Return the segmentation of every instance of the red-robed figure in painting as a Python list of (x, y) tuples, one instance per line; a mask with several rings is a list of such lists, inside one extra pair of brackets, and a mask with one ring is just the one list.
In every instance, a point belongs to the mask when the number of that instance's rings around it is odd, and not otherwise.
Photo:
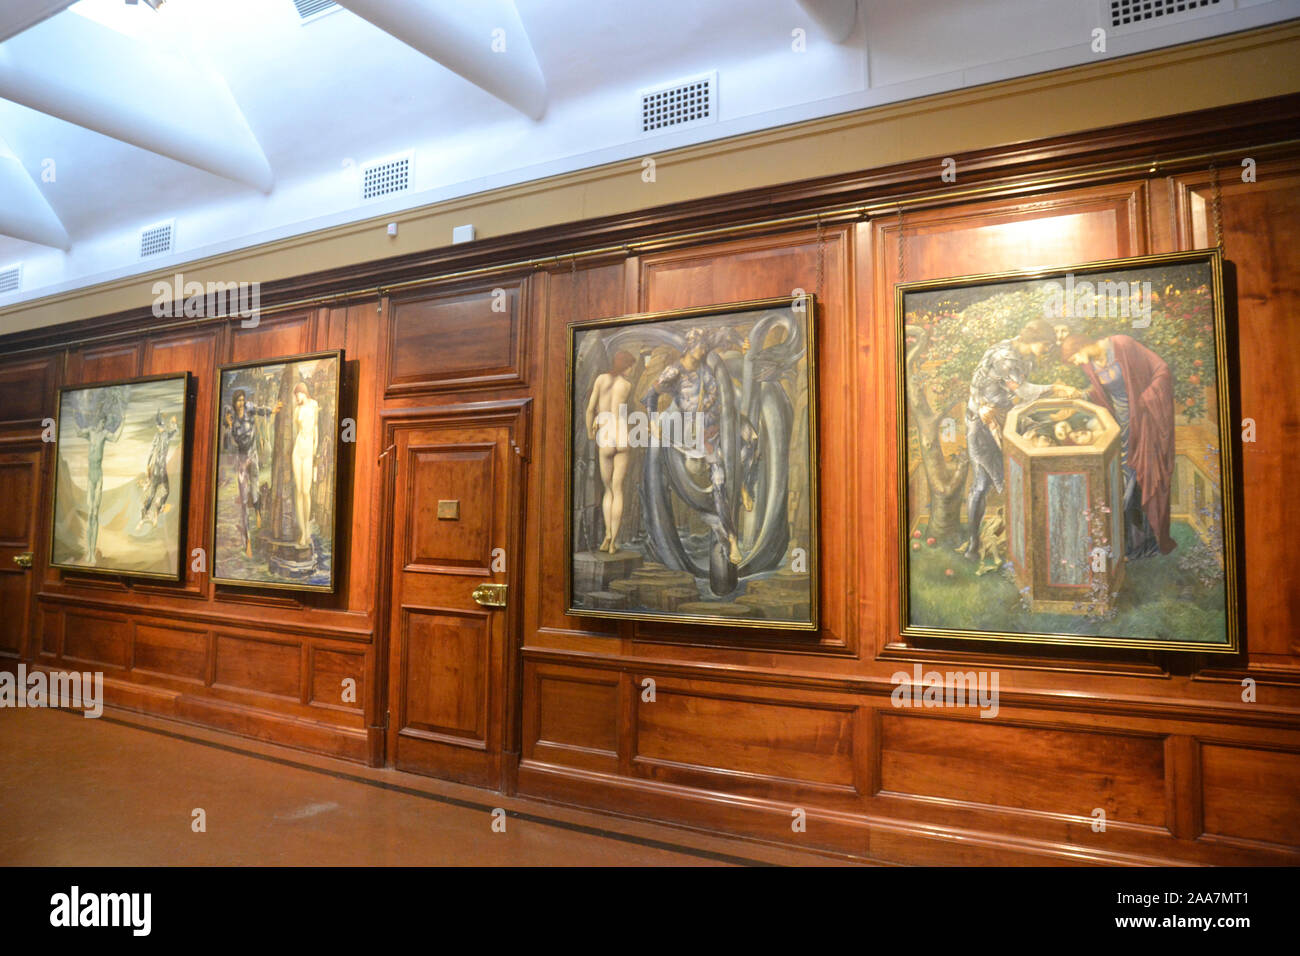
[(1177, 546), (1170, 534), (1170, 492), (1175, 450), (1173, 386), (1170, 368), (1160, 357), (1130, 336), (1119, 334), (1095, 340), (1074, 333), (1066, 337), (1061, 347), (1064, 359), (1083, 368), (1092, 385), (1085, 398), (1108, 409), (1121, 427), (1126, 548), (1128, 560), (1170, 553)]

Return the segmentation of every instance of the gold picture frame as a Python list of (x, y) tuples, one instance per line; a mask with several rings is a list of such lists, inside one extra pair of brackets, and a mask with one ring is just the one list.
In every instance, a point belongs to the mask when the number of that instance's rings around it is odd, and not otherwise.
[[(293, 356), (253, 360), (219, 367), (215, 391), (212, 484), (212, 583), (247, 588), (333, 593), (337, 580), (338, 478), (342, 448), (340, 428), (344, 403), (344, 350), (329, 350)], [(314, 451), (294, 415), (315, 416), (317, 431)], [(299, 483), (311, 486), (311, 496), (302, 499), (298, 490)], [(236, 411), (242, 394), (243, 411)], [(255, 402), (247, 398), (255, 390)]]
[[(50, 568), (80, 573), (176, 582), (183, 579), (188, 512), (188, 480), (193, 377), (186, 371), (85, 385), (68, 385), (59, 389), (56, 415), (55, 474), (50, 493)], [(87, 484), (77, 484), (76, 475), (81, 441), (85, 442)], [(165, 569), (150, 570), (158, 564), (160, 546)], [(71, 553), (81, 550), (81, 560), (71, 560)], [(107, 515), (103, 510), (105, 494), (109, 496)], [(173, 478), (178, 493), (171, 497)], [(132, 518), (138, 511), (139, 519), (132, 528)]]
[(1222, 256), (1218, 249), (1108, 260), (1070, 266), (898, 284), (895, 299), (900, 628), (903, 637), (1231, 654), (1240, 650), (1233, 410)]
[[(575, 322), (568, 327), (566, 360), (565, 517), (566, 613), (574, 616), (808, 632), (818, 629), (819, 575), (817, 439), (816, 300), (809, 294)], [(619, 475), (624, 483), (621, 509), (614, 508)], [(622, 396), (617, 410), (602, 406)]]

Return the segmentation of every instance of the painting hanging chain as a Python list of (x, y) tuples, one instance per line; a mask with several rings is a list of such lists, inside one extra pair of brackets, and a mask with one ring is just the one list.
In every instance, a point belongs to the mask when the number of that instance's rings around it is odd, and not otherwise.
[[(572, 304), (576, 310), (578, 304), (576, 262), (576, 254), (572, 254), (570, 260), (570, 283)], [(574, 316), (575, 320), (580, 320), (590, 318), (590, 297), (589, 288), (584, 290), (584, 301), (583, 305), (585, 311), (581, 314)]]
[(1215, 234), (1215, 245), (1222, 255), (1224, 248), (1222, 222), (1222, 197), (1217, 163), (1211, 162), (1210, 167), (1212, 186), (1212, 211)]
[(823, 223), (820, 216), (817, 221), (817, 231), (816, 235), (817, 247), (817, 268), (815, 290), (815, 297), (820, 302), (823, 292), (825, 245), (825, 239)]
[(905, 280), (905, 236), (902, 207), (899, 207), (897, 211), (898, 246), (897, 253), (897, 283), (902, 284)]
[[(589, 271), (584, 277), (583, 302), (584, 300), (584, 318), (590, 317), (593, 312), (592, 297), (591, 275)], [(576, 269), (576, 254), (573, 260), (574, 266)]]

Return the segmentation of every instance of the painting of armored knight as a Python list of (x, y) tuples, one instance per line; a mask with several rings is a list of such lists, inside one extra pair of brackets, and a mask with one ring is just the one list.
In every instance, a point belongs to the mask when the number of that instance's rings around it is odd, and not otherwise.
[(335, 351), (272, 361), (241, 364), (220, 369), (217, 414), (213, 580), (223, 584), (332, 592), (335, 580), (336, 493), (342, 353)]
[(817, 580), (813, 298), (805, 296), (702, 309), (578, 323), (569, 328), (569, 614), (790, 629), (816, 628)]
[(56, 441), (57, 468), (52, 529), (51, 565), (69, 570), (179, 581), (184, 527), (185, 452), (189, 425), (188, 411), (189, 375), (182, 374), (85, 387), (71, 387), (61, 390)]
[(898, 286), (900, 502), (903, 629), (907, 635), (1229, 653), (1238, 647), (1228, 371), (1221, 254), (1208, 251), (1118, 260), (1053, 271), (914, 283)]

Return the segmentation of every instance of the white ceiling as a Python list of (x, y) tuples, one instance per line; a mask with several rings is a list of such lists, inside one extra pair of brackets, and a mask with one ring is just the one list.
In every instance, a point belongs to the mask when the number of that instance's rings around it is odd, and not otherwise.
[[(1140, 28), (1109, 30), (1105, 55), (1090, 49), (1108, 0), (859, 0), (852, 30), (840, 43), (821, 25), (854, 0), (655, 0), (651, 3), (547, 0), (343, 0), (440, 59), (436, 60), (345, 8), (304, 23), (290, 0), (169, 0), (160, 10), (119, 0), (83, 0), (32, 26), (42, 7), (58, 7), (58, 0), (0, 0), (0, 36), (18, 31), (1, 45), (0, 145), (0, 224), (44, 218), (46, 245), (0, 234), (0, 270), (21, 263), (22, 289), (0, 296), (0, 306), (198, 259), (208, 255), (505, 185), (787, 123), (1167, 46), (1300, 16), (1300, 0), (1226, 0)], [(649, 135), (639, 133), (639, 89), (714, 70), (718, 73), (718, 122)], [(413, 188), (404, 194), (362, 202), (358, 182), (360, 164), (414, 150)], [(141, 261), (139, 229), (175, 218), (175, 252)], [(504, 22), (507, 52), (493, 61), (491, 30)], [(543, 103), (539, 120), (505, 101)], [(806, 50), (793, 50), (796, 29), (806, 32)]]

